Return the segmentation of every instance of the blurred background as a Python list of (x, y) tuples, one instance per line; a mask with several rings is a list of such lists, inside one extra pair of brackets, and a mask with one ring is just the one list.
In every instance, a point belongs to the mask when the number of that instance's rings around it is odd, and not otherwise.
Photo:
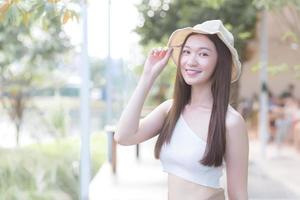
[[(112, 138), (114, 128), (139, 79), (147, 53), (154, 47), (165, 47), (169, 36), (176, 29), (195, 25), (210, 19), (221, 19), (235, 37), (235, 45), (238, 50), (243, 67), (243, 72), (240, 80), (232, 85), (231, 103), (243, 116), (247, 123), (250, 142), (249, 185), (249, 199), (300, 199), (300, 46), (300, 0), (125, 0), (0, 0), (0, 166), (0, 199), (119, 199), (126, 200), (167, 199), (166, 178), (153, 155), (153, 151), (155, 139), (133, 147), (117, 147)], [(145, 103), (142, 115), (146, 114), (163, 101), (172, 97), (176, 68), (171, 61), (156, 81)]]

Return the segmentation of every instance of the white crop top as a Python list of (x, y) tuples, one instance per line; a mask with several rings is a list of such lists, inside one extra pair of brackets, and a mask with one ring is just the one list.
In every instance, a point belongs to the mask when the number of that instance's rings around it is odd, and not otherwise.
[(160, 155), (160, 160), (163, 167), (163, 171), (177, 176), (189, 181), (202, 185), (215, 188), (220, 188), (220, 179), (223, 173), (224, 159), (222, 166), (216, 167), (209, 167), (203, 165), (199, 162), (204, 154), (206, 145), (206, 141), (202, 140), (197, 134), (192, 131), (182, 116), (181, 114), (173, 131), (173, 135), (169, 144), (165, 143), (162, 147)]

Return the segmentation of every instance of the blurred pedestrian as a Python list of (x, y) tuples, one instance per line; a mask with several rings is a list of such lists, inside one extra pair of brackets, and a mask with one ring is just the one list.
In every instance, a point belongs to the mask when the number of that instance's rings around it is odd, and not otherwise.
[(300, 150), (300, 99), (298, 99), (297, 104), (297, 108), (294, 115), (294, 122), (293, 131), (294, 139), (294, 143), (297, 149)]
[(279, 108), (277, 112), (277, 117), (275, 121), (276, 127), (276, 142), (278, 149), (279, 150), (284, 143), (288, 142), (292, 143), (293, 139), (293, 122), (294, 114), (296, 110), (296, 104), (294, 103), (294, 99), (291, 97), (280, 97), (282, 103)]
[(269, 113), (269, 127), (270, 133), (269, 138), (269, 142), (272, 142), (274, 140), (276, 133), (276, 125), (275, 123), (278, 116), (279, 107), (277, 98), (273, 94), (269, 89), (268, 93), (269, 105), (268, 115)]
[(282, 98), (294, 98), (294, 88), (295, 88), (294, 84), (289, 84), (287, 89), (282, 92), (280, 96)]

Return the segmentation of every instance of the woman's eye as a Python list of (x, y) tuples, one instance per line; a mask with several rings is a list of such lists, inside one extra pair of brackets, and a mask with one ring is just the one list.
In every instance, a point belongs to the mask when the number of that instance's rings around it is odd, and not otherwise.
[(185, 54), (189, 54), (191, 52), (187, 50), (183, 50), (182, 53)]
[(198, 55), (203, 56), (208, 56), (208, 54), (206, 53), (201, 53)]

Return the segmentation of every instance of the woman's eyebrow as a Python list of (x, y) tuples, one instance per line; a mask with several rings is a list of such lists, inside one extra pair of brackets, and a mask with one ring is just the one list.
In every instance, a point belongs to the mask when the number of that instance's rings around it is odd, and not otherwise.
[[(210, 48), (206, 47), (200, 47), (196, 49), (199, 50), (203, 50), (204, 49), (205, 50), (212, 51)], [(192, 49), (192, 48), (186, 45), (182, 48), (187, 48)]]

